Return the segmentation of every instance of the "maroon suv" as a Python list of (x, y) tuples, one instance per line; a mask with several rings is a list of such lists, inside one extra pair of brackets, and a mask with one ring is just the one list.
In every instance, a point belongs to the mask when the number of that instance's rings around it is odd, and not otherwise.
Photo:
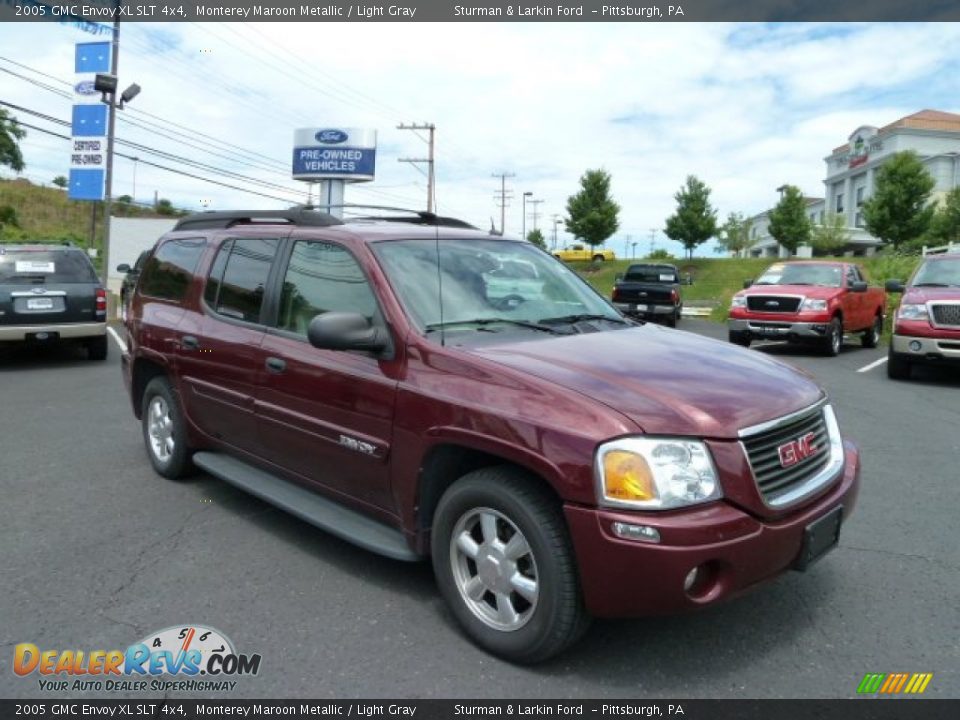
[[(803, 569), (834, 546), (857, 497), (860, 462), (856, 447), (842, 438), (826, 394), (806, 376), (769, 357), (720, 342), (624, 318), (576, 274), (531, 244), (487, 235), (461, 222), (424, 213), (408, 218), (341, 220), (308, 209), (277, 212), (206, 213), (185, 218), (160, 240), (137, 282), (126, 324), (129, 341), (122, 368), (151, 462), (160, 475), (178, 479), (197, 466), (345, 539), (401, 561), (431, 557), (440, 590), (467, 634), (489, 651), (518, 662), (538, 662), (575, 641), (591, 616), (620, 617), (680, 611), (708, 606), (792, 568)], [(525, 280), (506, 283), (504, 269), (520, 265)]]

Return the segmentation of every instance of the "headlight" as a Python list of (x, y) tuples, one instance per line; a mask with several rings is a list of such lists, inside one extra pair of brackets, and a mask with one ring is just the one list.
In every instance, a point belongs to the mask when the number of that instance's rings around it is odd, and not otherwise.
[(731, 308), (745, 308), (747, 303), (746, 302), (746, 296), (733, 296), (731, 303)]
[(906, 320), (925, 320), (929, 317), (926, 305), (922, 304), (902, 304), (899, 309), (898, 314), (899, 319)]
[(823, 311), (827, 309), (827, 300), (810, 298), (805, 298), (801, 304), (800, 309), (802, 310), (819, 311)]
[(597, 452), (595, 468), (600, 504), (650, 510), (669, 509), (711, 501), (722, 497), (718, 476), (709, 453), (704, 443), (692, 440), (645, 437), (633, 437), (612, 441), (601, 445)]

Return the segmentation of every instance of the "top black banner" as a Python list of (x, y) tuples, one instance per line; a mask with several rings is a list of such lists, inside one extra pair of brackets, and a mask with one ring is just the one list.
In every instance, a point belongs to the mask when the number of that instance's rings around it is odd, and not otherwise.
[(627, 2), (602, 2), (598, 0), (547, 2), (492, 0), (400, 0), (396, 2), (364, 2), (292, 0), (213, 0), (191, 1), (169, 0), (88, 0), (81, 2), (46, 0), (0, 0), (0, 20), (7, 22), (46, 20), (95, 23), (130, 22), (244, 22), (284, 21), (289, 22), (443, 22), (710, 22), (733, 21), (786, 22), (922, 21), (960, 21), (960, 3), (955, 0), (861, 0), (854, 2), (835, 0), (686, 0)]

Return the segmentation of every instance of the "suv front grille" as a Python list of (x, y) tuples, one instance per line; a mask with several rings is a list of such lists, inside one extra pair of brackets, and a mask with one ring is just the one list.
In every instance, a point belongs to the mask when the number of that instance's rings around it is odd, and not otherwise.
[(934, 324), (938, 326), (947, 326), (960, 327), (960, 303), (946, 304), (937, 303), (930, 305), (933, 317)]
[(751, 311), (778, 313), (795, 313), (799, 308), (802, 298), (794, 297), (759, 295), (751, 295), (747, 297), (747, 306)]
[[(767, 504), (774, 505), (779, 498), (810, 479), (828, 464), (831, 454), (830, 438), (821, 405), (783, 425), (742, 439), (759, 490)], [(780, 448), (809, 434), (814, 434), (813, 446), (816, 452), (785, 467), (781, 459)]]

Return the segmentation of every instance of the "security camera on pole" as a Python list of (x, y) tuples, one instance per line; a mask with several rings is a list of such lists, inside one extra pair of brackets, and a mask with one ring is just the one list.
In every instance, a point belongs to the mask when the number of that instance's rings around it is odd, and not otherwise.
[(310, 183), (320, 181), (317, 207), (336, 217), (343, 217), (344, 191), (346, 183), (371, 181), (375, 179), (376, 141), (376, 130), (366, 129), (324, 127), (296, 129), (294, 135), (292, 178)]

